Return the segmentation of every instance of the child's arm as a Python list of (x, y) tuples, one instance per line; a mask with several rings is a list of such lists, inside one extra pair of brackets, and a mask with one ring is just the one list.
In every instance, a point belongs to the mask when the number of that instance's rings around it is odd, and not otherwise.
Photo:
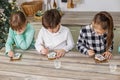
[(7, 54), (8, 52), (13, 50), (13, 44), (14, 42), (13, 38), (14, 34), (13, 35), (13, 31), (10, 27), (8, 37), (5, 45), (6, 51)]
[(85, 45), (85, 33), (82, 32), (82, 30), (80, 30), (80, 34), (78, 38), (77, 45), (78, 46), (76, 46), (79, 51), (80, 52), (84, 54), (89, 54), (87, 53), (88, 49)]
[(92, 50), (88, 50), (87, 52), (90, 57), (93, 57), (95, 54), (96, 53)]
[(103, 55), (106, 59), (111, 59), (112, 57), (113, 44), (113, 41), (111, 45), (111, 47), (107, 50), (109, 51), (104, 52)]
[(107, 50), (112, 53), (113, 49), (113, 41), (111, 45), (111, 47)]
[(72, 35), (69, 29), (68, 30), (67, 41), (66, 39), (67, 43), (67, 44), (63, 49), (67, 52), (73, 48), (74, 47), (74, 43)]
[(41, 30), (39, 32), (37, 39), (35, 43), (35, 47), (38, 52), (41, 53), (42, 48), (45, 47), (45, 46), (43, 42), (43, 37), (44, 35), (42, 29), (44, 28), (41, 28)]
[(47, 55), (49, 52), (49, 48), (45, 47), (45, 45), (43, 44), (41, 44), (42, 47), (40, 51), (42, 53), (40, 54)]
[(34, 32), (35, 32), (33, 27), (29, 24), (26, 26), (26, 29), (24, 33), (23, 34), (19, 34), (15, 36), (19, 47), (24, 50), (28, 49), (30, 46), (34, 38)]

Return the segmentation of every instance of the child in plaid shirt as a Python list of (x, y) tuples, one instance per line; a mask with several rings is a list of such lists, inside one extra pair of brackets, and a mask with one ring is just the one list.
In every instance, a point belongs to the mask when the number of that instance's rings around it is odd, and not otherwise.
[(80, 52), (84, 54), (86, 54), (90, 56), (94, 56), (96, 54), (102, 54), (102, 55), (106, 57), (104, 58), (110, 59), (112, 57), (113, 43), (113, 21), (112, 17), (108, 12), (104, 11), (97, 13), (94, 17), (92, 22), (93, 23), (84, 27), (80, 30), (80, 33), (77, 44), (77, 48), (79, 51)]

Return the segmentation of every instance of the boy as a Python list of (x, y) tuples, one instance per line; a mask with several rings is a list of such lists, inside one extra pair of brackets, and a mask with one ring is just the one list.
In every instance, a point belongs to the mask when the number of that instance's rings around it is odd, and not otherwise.
[(43, 16), (42, 19), (42, 24), (43, 26), (40, 31), (38, 35), (38, 37), (36, 41), (35, 46), (36, 50), (40, 53), (46, 55), (52, 50), (52, 51), (56, 52), (56, 58), (58, 58), (64, 55), (65, 53), (66, 52), (67, 52), (73, 48), (74, 47), (74, 43), (70, 30), (66, 27), (62, 26), (60, 23), (61, 19), (61, 15), (60, 15), (59, 11), (56, 10), (56, 9), (53, 9), (46, 11)]

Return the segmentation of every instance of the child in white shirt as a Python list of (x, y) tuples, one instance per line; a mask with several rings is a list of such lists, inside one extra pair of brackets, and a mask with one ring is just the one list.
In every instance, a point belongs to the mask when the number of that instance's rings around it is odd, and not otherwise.
[(70, 30), (68, 28), (61, 25), (60, 26), (61, 17), (60, 13), (56, 9), (52, 9), (47, 11), (46, 11), (43, 16), (42, 18), (42, 22), (43, 26), (40, 31), (38, 35), (38, 37), (35, 44), (35, 47), (38, 52), (42, 54), (47, 55), (51, 50), (56, 52), (57, 53), (56, 58), (58, 58), (62, 56), (64, 56), (65, 52), (67, 52), (73, 48), (74, 47), (74, 43)]

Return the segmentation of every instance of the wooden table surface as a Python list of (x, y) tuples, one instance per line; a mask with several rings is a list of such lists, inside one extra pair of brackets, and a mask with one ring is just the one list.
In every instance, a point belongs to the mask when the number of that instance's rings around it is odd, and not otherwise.
[(57, 69), (54, 66), (54, 60), (49, 61), (46, 57), (39, 54), (36, 54), (37, 52), (33, 50), (34, 51), (19, 51), (17, 52), (23, 53), (22, 59), (19, 61), (10, 61), (10, 59), (2, 54), (5, 52), (1, 51), (0, 52), (0, 80), (120, 80), (120, 55), (115, 55), (111, 61), (116, 64), (117, 64), (117, 68), (115, 72), (110, 72), (109, 67), (109, 63), (102, 63), (96, 64), (94, 60), (93, 59), (81, 54), (77, 52), (72, 52), (66, 53), (66, 55), (58, 60), (61, 61), (61, 68)]

